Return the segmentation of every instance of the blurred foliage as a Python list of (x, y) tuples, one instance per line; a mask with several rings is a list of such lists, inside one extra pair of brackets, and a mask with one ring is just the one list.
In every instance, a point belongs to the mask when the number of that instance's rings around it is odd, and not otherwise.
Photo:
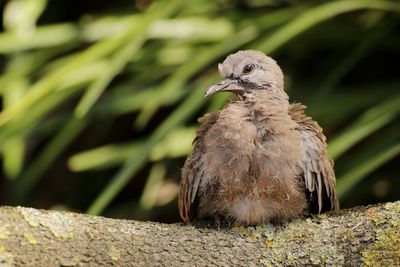
[(0, 37), (0, 91), (2, 102), (0, 117), (0, 150), (2, 158), (1, 199), (3, 204), (35, 206), (41, 208), (60, 208), (118, 217), (172, 221), (178, 221), (176, 201), (181, 166), (190, 150), (197, 126), (196, 119), (203, 113), (220, 109), (230, 95), (220, 94), (206, 100), (202, 96), (205, 89), (218, 80), (216, 64), (228, 54), (241, 49), (258, 49), (276, 58), (286, 73), (286, 88), (292, 100), (306, 104), (310, 115), (319, 121), (328, 137), (330, 155), (335, 159), (339, 193), (343, 207), (399, 199), (400, 185), (396, 170), (400, 151), (400, 80), (398, 63), (400, 59), (400, 1), (383, 0), (303, 1), (288, 0), (206, 1), (190, 0), (124, 1), (84, 0), (79, 2), (35, 0), (11, 0), (1, 2), (3, 21)]

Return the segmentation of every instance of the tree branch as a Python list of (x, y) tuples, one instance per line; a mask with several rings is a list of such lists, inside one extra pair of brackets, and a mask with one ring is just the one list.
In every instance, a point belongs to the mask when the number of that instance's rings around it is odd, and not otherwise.
[(136, 266), (233, 266), (237, 265), (250, 266), (344, 265), (349, 266), (398, 266), (400, 262), (400, 202), (396, 202), (333, 212), (313, 218), (297, 220), (278, 228), (268, 225), (247, 228), (237, 227), (220, 231), (202, 226), (185, 226), (181, 224), (167, 224), (111, 219), (67, 212), (38, 210), (30, 208), (12, 207), (0, 207), (0, 265), (21, 266)]

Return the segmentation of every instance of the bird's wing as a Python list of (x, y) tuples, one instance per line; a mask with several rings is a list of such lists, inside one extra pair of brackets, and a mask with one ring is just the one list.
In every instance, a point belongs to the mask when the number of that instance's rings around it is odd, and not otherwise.
[(209, 128), (216, 122), (219, 113), (213, 113), (205, 115), (198, 120), (202, 123), (193, 142), (193, 150), (186, 160), (182, 172), (179, 195), (178, 199), (180, 215), (184, 222), (188, 223), (192, 222), (196, 215), (196, 210), (198, 205), (197, 200), (199, 185), (207, 180), (207, 175), (204, 168), (203, 153), (204, 155), (204, 137)]
[(335, 176), (333, 168), (333, 163), (328, 157), (326, 139), (320, 126), (311, 118), (305, 115), (304, 112), (305, 106), (297, 103), (290, 105), (289, 112), (293, 120), (297, 122), (298, 126), (297, 130), (303, 135), (303, 143), (305, 152), (299, 164), (302, 171), (302, 177), (304, 180), (310, 204), (310, 211), (313, 213), (319, 213), (330, 210), (339, 209), (339, 204), (335, 190)]

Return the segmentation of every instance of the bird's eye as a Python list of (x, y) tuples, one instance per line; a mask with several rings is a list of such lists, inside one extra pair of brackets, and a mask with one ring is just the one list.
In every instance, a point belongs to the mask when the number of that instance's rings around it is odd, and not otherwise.
[(245, 65), (242, 72), (244, 73), (242, 74), (247, 74), (251, 72), (251, 70), (252, 72), (255, 66), (252, 64), (247, 64), (249, 65)]

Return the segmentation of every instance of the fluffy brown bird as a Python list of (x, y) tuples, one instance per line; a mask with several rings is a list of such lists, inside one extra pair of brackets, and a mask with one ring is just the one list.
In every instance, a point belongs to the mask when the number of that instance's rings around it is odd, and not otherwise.
[(303, 215), (309, 212), (316, 213), (337, 209), (339, 205), (335, 190), (335, 178), (332, 163), (327, 154), (326, 138), (318, 124), (304, 113), (305, 105), (288, 103), (288, 96), (284, 90), (283, 74), (279, 66), (273, 59), (258, 51), (246, 50), (228, 56), (223, 63), (218, 65), (219, 72), (224, 79), (206, 91), (205, 97), (220, 92), (233, 92), (236, 96), (220, 111), (206, 115), (198, 120), (202, 123), (193, 144), (193, 151), (188, 157), (182, 170), (179, 198), (179, 207), (180, 215), (185, 223), (191, 223), (198, 219), (209, 217), (214, 219), (218, 226), (220, 220), (238, 225), (255, 225), (267, 222), (281, 223)]

